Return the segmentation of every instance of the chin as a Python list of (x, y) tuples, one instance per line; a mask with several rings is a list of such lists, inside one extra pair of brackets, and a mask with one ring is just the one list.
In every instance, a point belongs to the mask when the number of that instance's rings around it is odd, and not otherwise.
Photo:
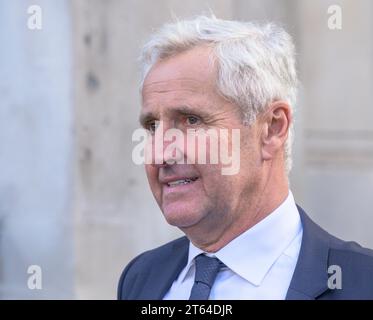
[(199, 210), (198, 209), (194, 210), (191, 208), (171, 208), (171, 206), (167, 206), (169, 207), (163, 209), (163, 214), (166, 220), (170, 225), (175, 226), (179, 228), (187, 228), (192, 226), (198, 223), (203, 217), (203, 213)]

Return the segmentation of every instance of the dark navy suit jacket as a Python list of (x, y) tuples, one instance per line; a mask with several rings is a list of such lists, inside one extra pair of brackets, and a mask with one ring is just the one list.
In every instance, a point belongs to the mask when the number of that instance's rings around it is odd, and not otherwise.
[[(373, 251), (362, 247), (354, 242), (345, 242), (329, 234), (311, 220), (302, 209), (298, 206), (303, 228), (303, 236), (297, 264), (285, 299), (373, 299)], [(118, 299), (141, 300), (161, 300), (186, 264), (188, 257), (189, 241), (185, 236), (153, 250), (145, 252), (135, 258), (127, 265), (120, 278), (118, 288)], [(341, 288), (329, 289), (328, 284), (328, 279), (332, 274), (328, 274), (328, 268), (332, 265), (339, 266), (341, 271)]]

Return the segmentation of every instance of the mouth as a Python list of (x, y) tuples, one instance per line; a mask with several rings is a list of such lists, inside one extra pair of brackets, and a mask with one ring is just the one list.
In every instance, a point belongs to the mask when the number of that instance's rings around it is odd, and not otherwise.
[(167, 182), (166, 185), (171, 188), (179, 186), (184, 185), (190, 184), (198, 180), (198, 177), (194, 177), (196, 178), (189, 178), (181, 179), (173, 181)]

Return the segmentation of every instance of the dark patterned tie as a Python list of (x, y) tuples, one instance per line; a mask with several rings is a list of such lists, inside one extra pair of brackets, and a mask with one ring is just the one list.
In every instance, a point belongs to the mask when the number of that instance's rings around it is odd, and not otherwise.
[(194, 284), (192, 288), (191, 293), (189, 300), (207, 300), (210, 294), (211, 288), (220, 269), (225, 266), (219, 259), (206, 256), (202, 254), (195, 257), (195, 267), (196, 265), (195, 274), (195, 279)]

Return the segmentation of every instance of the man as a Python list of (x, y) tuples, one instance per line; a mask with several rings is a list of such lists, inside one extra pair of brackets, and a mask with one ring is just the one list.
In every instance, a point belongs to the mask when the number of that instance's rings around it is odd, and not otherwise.
[[(291, 143), (292, 109), (295, 102), (297, 80), (293, 46), (290, 36), (283, 30), (272, 24), (261, 25), (203, 17), (167, 25), (154, 35), (144, 48), (142, 56), (143, 70), (141, 123), (150, 133), (148, 153), (151, 159), (146, 165), (146, 172), (152, 192), (168, 223), (181, 229), (186, 236), (138, 256), (126, 267), (119, 282), (118, 299), (328, 299), (373, 298), (373, 253), (355, 243), (344, 242), (330, 235), (315, 224), (295, 202), (289, 187), (287, 175), (291, 166)], [(194, 155), (196, 148), (179, 142), (170, 149), (171, 140), (165, 139), (163, 133), (175, 128), (185, 134), (183, 141), (192, 133), (208, 132), (206, 141), (206, 156), (211, 160), (215, 142), (226, 141), (230, 151), (235, 149), (234, 129), (240, 131), (239, 154), (232, 152), (232, 157), (239, 157), (239, 170), (234, 174), (223, 174), (224, 161), (200, 163)], [(209, 134), (213, 132), (220, 133), (223, 128), (229, 135)]]

